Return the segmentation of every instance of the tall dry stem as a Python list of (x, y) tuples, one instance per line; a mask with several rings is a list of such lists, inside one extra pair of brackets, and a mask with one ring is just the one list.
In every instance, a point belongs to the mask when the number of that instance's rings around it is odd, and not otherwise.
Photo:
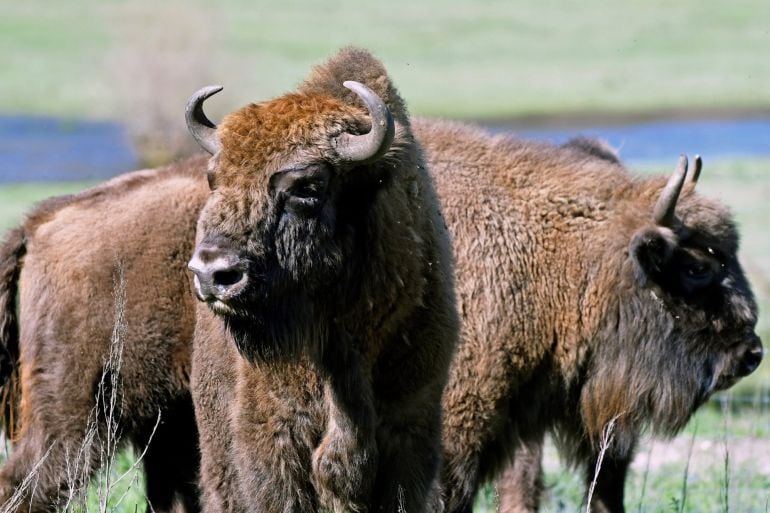
[(730, 510), (730, 496), (729, 492), (730, 486), (730, 466), (729, 462), (730, 458), (728, 438), (729, 427), (728, 427), (730, 412), (729, 401), (730, 395), (726, 393), (722, 396), (721, 401), (723, 424), (722, 440), (724, 453), (724, 477), (722, 493), (722, 498), (723, 513), (728, 513)]
[(678, 513), (684, 513), (687, 499), (689, 476), (689, 471), (695, 442), (698, 429), (697, 421), (694, 425), (692, 435), (690, 439), (685, 466), (683, 474), (682, 487), (680, 497), (678, 504)]
[[(138, 479), (138, 468), (148, 450), (146, 446), (127, 471), (118, 476), (115, 471), (115, 462), (123, 445), (121, 437), (122, 398), (121, 392), (122, 382), (121, 374), (126, 326), (125, 316), (126, 284), (122, 265), (116, 264), (114, 275), (114, 290), (115, 314), (109, 354), (105, 359), (95, 398), (95, 403), (90, 413), (83, 437), (75, 446), (59, 445), (64, 443), (55, 441), (38, 461), (15, 491), (10, 500), (0, 508), (0, 513), (16, 512), (27, 497), (33, 495), (40, 472), (51, 471), (43, 467), (54, 450), (63, 452), (65, 465), (64, 476), (65, 489), (59, 490), (59, 497), (50, 499), (59, 501), (59, 510), (65, 512), (88, 513), (91, 509), (88, 503), (88, 485), (96, 465), (97, 471), (93, 480), (97, 492), (99, 513), (112, 513), (120, 506)], [(110, 502), (117, 490), (117, 486), (129, 477), (131, 481), (121, 495)], [(149, 438), (148, 446), (152, 440), (160, 422), (160, 412)]]
[(592, 480), (588, 492), (586, 500), (586, 513), (591, 513), (591, 507), (592, 499), (605, 454), (611, 444), (616, 422), (622, 414), (618, 414), (611, 419), (604, 427), (602, 431), (602, 436), (600, 442), (600, 450), (598, 455)]
[(647, 457), (645, 465), (645, 469), (643, 474), (643, 478), (639, 502), (638, 505), (637, 513), (642, 513), (645, 499), (649, 475), (650, 473), (650, 467), (652, 456), (653, 443), (648, 443), (648, 448), (646, 456)]

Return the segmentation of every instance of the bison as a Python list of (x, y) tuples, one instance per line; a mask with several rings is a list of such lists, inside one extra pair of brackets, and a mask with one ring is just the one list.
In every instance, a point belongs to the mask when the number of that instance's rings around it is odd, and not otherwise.
[[(753, 330), (757, 310), (737, 260), (737, 230), (726, 208), (694, 192), (699, 160), (688, 175), (679, 170), (670, 186), (664, 178), (636, 178), (603, 146), (584, 139), (560, 147), (495, 136), (462, 124), (422, 120), (413, 122), (414, 132), (426, 152), (453, 238), (462, 336), (445, 395), (443, 495), (451, 511), (467, 511), (479, 483), (497, 477), (503, 510), (537, 510), (540, 444), (546, 431), (555, 433), (565, 454), (592, 475), (598, 434), (614, 418), (615, 435), (594, 495), (594, 508), (621, 512), (624, 474), (641, 430), (646, 426), (665, 434), (675, 433), (708, 395), (754, 370), (761, 358), (761, 346)], [(32, 361), (23, 354), (46, 351), (37, 362), (38, 376), (58, 376), (58, 388), (46, 389), (53, 401), (39, 401), (41, 382), (30, 382), (22, 392), (23, 404), (53, 419), (27, 427), (23, 414), (17, 451), (55, 439), (79, 442), (94, 398), (83, 386), (83, 376), (96, 376), (108, 351), (113, 305), (110, 277), (117, 258), (123, 263), (127, 291), (124, 376), (125, 394), (143, 396), (143, 404), (124, 404), (125, 439), (135, 441), (133, 425), (154, 425), (158, 411), (176, 426), (174, 444), (194, 437), (187, 387), (195, 301), (186, 291), (185, 261), (192, 252), (195, 221), (208, 193), (205, 159), (198, 158), (166, 168), (130, 174), (70, 198), (48, 201), (36, 209), (21, 228), (11, 232), (0, 254), (0, 297), (3, 341), (17, 360), (12, 300), (18, 277), (48, 294), (21, 296), (21, 375)], [(189, 491), (168, 484), (169, 477), (189, 473), (190, 466), (158, 458), (145, 461), (150, 499), (163, 491), (166, 502)], [(77, 278), (66, 281), (56, 249), (68, 241), (77, 241), (66, 264), (78, 268)], [(0, 476), (6, 489), (24, 474), (7, 472), (24, 460), (12, 459)], [(86, 304), (90, 332), (79, 328), (71, 313)], [(54, 463), (46, 468), (51, 480), (61, 480), (65, 468)], [(47, 319), (47, 330), (32, 331), (34, 317)], [(160, 379), (179, 387), (153, 387)], [(91, 399), (72, 403), (79, 393)], [(104, 229), (93, 221), (109, 218)]]
[(208, 172), (211, 193), (199, 215), (195, 249), (189, 265), (199, 303), (196, 309), (191, 384), (200, 439), (202, 504), (206, 512), (259, 511), (292, 512), (327, 510), (420, 513), (433, 495), (440, 459), (441, 398), (458, 329), (449, 238), (421, 151), (412, 134), (403, 103), (382, 66), (364, 52), (348, 50), (316, 69), (298, 92), (233, 112), (216, 129), (202, 112), (203, 100), (219, 89), (204, 89), (190, 100), (187, 124), (204, 149), (213, 155)]
[(660, 434), (675, 435), (713, 391), (723, 390), (756, 369), (762, 359), (762, 346), (755, 330), (758, 309), (737, 257), (739, 235), (728, 209), (694, 192), (701, 168), (700, 157), (690, 171), (684, 156), (668, 180), (634, 178), (603, 146), (580, 139), (560, 148), (504, 137), (492, 137), (480, 130), (450, 122), (417, 122), (414, 127), (427, 155), (454, 242), (458, 304), (462, 321), (461, 338), (444, 395), (442, 483), (448, 512), (469, 513), (479, 484), (512, 466), (500, 488), (503, 511), (536, 511), (539, 482), (539, 449), (545, 433), (552, 432), (567, 460), (583, 465), (588, 482), (592, 479), (603, 430), (612, 424), (612, 440), (597, 479), (592, 511), (623, 512), (623, 483), (639, 434), (647, 427)]

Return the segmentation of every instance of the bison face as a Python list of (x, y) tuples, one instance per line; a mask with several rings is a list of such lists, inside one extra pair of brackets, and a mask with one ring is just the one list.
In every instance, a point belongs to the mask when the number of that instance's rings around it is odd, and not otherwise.
[[(662, 354), (678, 358), (678, 364), (666, 367), (673, 373), (680, 373), (678, 380), (683, 394), (691, 394), (693, 406), (697, 406), (716, 390), (723, 390), (754, 371), (760, 364), (763, 352), (761, 342), (755, 331), (757, 319), (757, 305), (737, 257), (738, 235), (728, 211), (720, 205), (692, 194), (687, 195), (676, 205), (677, 199), (687, 173), (686, 158), (667, 186), (671, 196), (663, 193), (654, 213), (655, 223), (639, 230), (632, 238), (629, 251), (638, 280), (657, 304), (656, 309), (667, 321), (663, 322), (669, 335), (662, 343), (678, 346), (662, 348)], [(696, 158), (695, 172), (689, 177), (693, 187), (700, 170), (700, 159)], [(677, 217), (673, 216), (675, 206)]]
[(188, 267), (193, 272), (196, 296), (231, 325), (262, 333), (277, 339), (306, 325), (308, 317), (319, 319), (319, 305), (330, 302), (329, 287), (346, 280), (345, 273), (355, 237), (356, 215), (365, 215), (365, 211), (352, 212), (350, 197), (383, 182), (379, 177), (385, 167), (376, 165), (388, 149), (394, 137), (394, 122), (382, 100), (366, 87), (356, 82), (346, 82), (345, 86), (354, 91), (368, 108), (371, 120), (367, 120), (364, 112), (335, 98), (309, 95), (290, 95), (259, 105), (251, 105), (229, 116), (215, 132), (210, 121), (194, 119), (203, 115), (199, 107), (209, 90), (204, 89), (191, 99), (188, 120), (192, 132), (205, 148), (213, 152), (209, 176), (212, 193), (199, 217), (197, 246)]
[[(762, 358), (762, 346), (755, 330), (758, 308), (737, 257), (738, 235), (729, 213), (723, 206), (694, 194), (692, 187), (701, 166), (698, 158), (685, 195), (677, 206), (678, 197), (687, 176), (687, 164), (684, 158), (659, 198), (650, 223), (632, 233), (628, 249), (628, 266), (618, 295), (617, 315), (608, 316), (602, 344), (596, 347), (588, 382), (581, 393), (582, 416), (590, 438), (596, 442), (600, 439), (602, 430), (612, 419), (616, 419), (616, 450), (622, 453), (632, 447), (640, 430), (648, 425), (661, 434), (675, 434), (684, 426), (694, 412), (713, 392), (727, 388), (756, 369)], [(628, 221), (630, 225), (636, 215), (632, 213)]]
[(337, 228), (336, 190), (340, 180), (327, 162), (296, 162), (270, 173), (262, 190), (218, 180), (200, 216), (198, 226), (199, 240), (189, 266), (193, 272), (196, 295), (220, 315), (248, 317), (265, 305), (283, 298), (295, 297), (301, 289), (304, 294), (315, 293), (321, 287), (339, 278), (343, 259)]

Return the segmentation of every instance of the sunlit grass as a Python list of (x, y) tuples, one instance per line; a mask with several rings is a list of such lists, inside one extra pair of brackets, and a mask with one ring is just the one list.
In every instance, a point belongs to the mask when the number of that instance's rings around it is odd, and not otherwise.
[[(226, 86), (226, 98), (216, 100), (230, 107), (278, 95), (294, 87), (314, 65), (344, 45), (353, 44), (372, 49), (383, 59), (415, 113), (480, 118), (530, 114), (609, 111), (642, 112), (664, 108), (770, 107), (770, 61), (766, 55), (770, 40), (765, 20), (770, 19), (770, 4), (764, 0), (725, 2), (718, 0), (607, 2), (589, 0), (576, 4), (567, 0), (516, 2), (413, 1), (365, 2), (346, 0), (326, 4), (305, 0), (252, 2), (244, 0), (172, 2), (170, 7), (146, 0), (107, 3), (94, 0), (74, 0), (64, 3), (33, 0), (4, 4), (0, 25), (3, 79), (0, 83), (0, 111), (112, 116), (120, 112), (113, 71), (121, 49), (146, 46), (146, 34), (163, 30), (169, 41), (194, 42), (197, 33), (207, 41), (204, 49), (181, 44), (178, 52), (203, 52), (205, 65), (188, 70), (187, 84), (174, 84), (180, 91), (156, 91), (164, 98), (177, 98), (179, 106), (207, 75)], [(173, 55), (160, 48), (146, 48), (146, 59), (170, 59), (165, 66), (150, 66), (130, 78), (137, 91), (162, 84), (163, 77), (150, 74), (174, 69)], [(139, 23), (131, 22), (126, 10), (146, 12)], [(192, 31), (186, 21), (190, 15), (205, 20)]]

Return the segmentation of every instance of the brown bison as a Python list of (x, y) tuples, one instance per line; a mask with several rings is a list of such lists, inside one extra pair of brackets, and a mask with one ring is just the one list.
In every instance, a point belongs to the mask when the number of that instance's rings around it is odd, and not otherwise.
[[(95, 416), (99, 390), (110, 352), (115, 313), (116, 266), (120, 266), (125, 283), (124, 348), (121, 369), (123, 385), (119, 390), (121, 439), (143, 449), (153, 437), (144, 459), (147, 499), (155, 511), (168, 512), (177, 503), (189, 512), (197, 511), (197, 437), (189, 388), (190, 351), (195, 311), (189, 303), (190, 287), (184, 271), (194, 244), (197, 214), (206, 199), (204, 158), (167, 168), (127, 174), (77, 195), (50, 199), (37, 206), (27, 217), (21, 228), (9, 232), (0, 251), (0, 335), (6, 351), (18, 362), (18, 370), (6, 384), (6, 433), (15, 440), (13, 452), (0, 471), (0, 504), (5, 504), (18, 489), (18, 511), (42, 512), (55, 509), (75, 494), (102, 461), (107, 424), (103, 415)], [(14, 301), (18, 281), (20, 286), (18, 330), (15, 316)], [(100, 435), (92, 440), (86, 432), (95, 423)], [(34, 478), (28, 486), (21, 486), (30, 473)], [(159, 413), (163, 419), (152, 435)]]
[[(546, 431), (555, 432), (566, 454), (592, 474), (598, 433), (615, 417), (614, 442), (606, 458), (594, 497), (594, 509), (622, 510), (623, 476), (640, 431), (646, 425), (662, 433), (675, 433), (710, 392), (727, 387), (758, 365), (762, 349), (754, 333), (755, 305), (736, 258), (738, 233), (725, 207), (694, 192), (697, 164), (679, 193), (682, 170), (668, 187), (664, 179), (640, 179), (629, 174), (605, 148), (585, 139), (560, 147), (488, 135), (477, 129), (452, 123), (418, 121), (412, 127), (427, 154), (454, 239), (458, 295), (463, 323), (461, 344), (444, 400), (445, 496), (451, 511), (467, 510), (480, 481), (498, 476), (504, 511), (534, 511), (537, 507), (540, 444)], [(1, 336), (16, 360), (15, 320), (11, 306), (19, 271), (24, 284), (50, 293), (21, 296), (21, 375), (33, 360), (23, 354), (46, 351), (37, 361), (38, 380), (22, 390), (22, 406), (39, 410), (51, 421), (24, 426), (35, 419), (22, 415), (18, 446), (43, 447), (46, 439), (66, 440), (75, 446), (81, 438), (94, 395), (82, 383), (95, 381), (107, 353), (113, 318), (112, 270), (118, 256), (124, 267), (127, 292), (123, 393), (144, 398), (142, 404), (124, 403), (125, 438), (141, 445), (143, 438), (133, 436), (133, 424), (153, 426), (159, 410), (174, 424), (177, 446), (195, 434), (185, 393), (195, 301), (186, 291), (185, 261), (192, 252), (194, 223), (208, 192), (204, 159), (196, 159), (169, 168), (135, 173), (74, 197), (42, 204), (19, 230), (12, 231), (0, 254), (0, 300), (4, 302)], [(170, 501), (190, 490), (174, 485), (192, 466), (158, 458), (145, 460), (150, 499)], [(22, 476), (25, 460), (12, 459), (0, 476), (6, 489)], [(46, 467), (50, 482), (59, 483), (65, 469), (55, 461)], [(34, 316), (47, 319), (47, 330), (32, 331)], [(79, 270), (76, 276), (63, 274), (56, 261)], [(58, 388), (41, 388), (48, 376), (57, 376)], [(36, 387), (55, 399), (41, 402)], [(58, 256), (65, 242), (73, 255)], [(79, 404), (70, 401), (79, 394), (90, 397)], [(180, 386), (151, 388), (159, 381)]]
[[(196, 247), (189, 264), (199, 305), (196, 310), (191, 385), (200, 437), (202, 505), (207, 512), (252, 511), (296, 512), (325, 510), (420, 513), (435, 489), (441, 450), (441, 398), (458, 332), (449, 238), (432, 185), (401, 100), (381, 65), (365, 52), (347, 50), (317, 69), (297, 93), (238, 110), (215, 129), (202, 113), (202, 100), (219, 89), (204, 89), (190, 101), (188, 125), (205, 150), (213, 154), (209, 170), (210, 195), (198, 218)], [(345, 81), (354, 77), (368, 84)]]
[(537, 509), (539, 447), (546, 432), (552, 432), (567, 458), (583, 465), (588, 480), (592, 479), (602, 431), (612, 423), (613, 439), (600, 472), (592, 510), (623, 512), (623, 481), (639, 435), (647, 426), (660, 434), (678, 433), (693, 413), (714, 391), (725, 389), (758, 367), (763, 347), (754, 331), (758, 309), (737, 258), (738, 232), (726, 208), (693, 192), (702, 165), (698, 157), (689, 175), (684, 156), (669, 180), (633, 178), (603, 147), (581, 139), (560, 148), (503, 137), (490, 137), (482, 131), (458, 124), (422, 122), (414, 126), (426, 152), (454, 241), (458, 300), (462, 322), (461, 339), (444, 396), (444, 458), (442, 483), (449, 512), (469, 512), (480, 482), (498, 475), (508, 466), (515, 482), (504, 482), (502, 504), (505, 511), (531, 511)]

